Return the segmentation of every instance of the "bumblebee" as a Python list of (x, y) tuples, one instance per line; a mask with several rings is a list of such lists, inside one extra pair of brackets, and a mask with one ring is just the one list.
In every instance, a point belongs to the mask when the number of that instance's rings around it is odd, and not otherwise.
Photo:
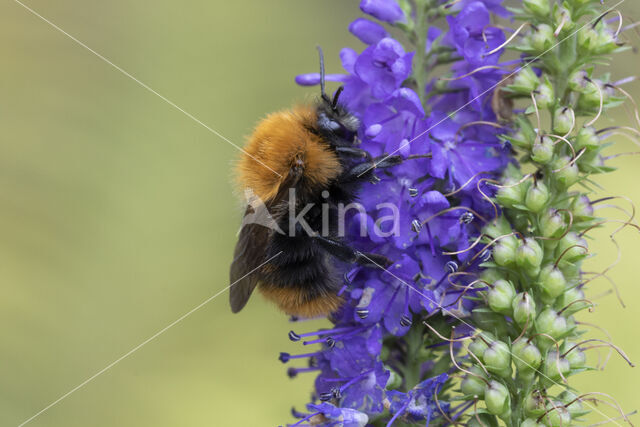
[[(254, 218), (260, 214), (255, 206), (260, 206), (270, 221), (243, 221), (230, 270), (230, 305), (233, 312), (240, 312), (257, 286), (266, 299), (273, 301), (287, 314), (304, 317), (327, 315), (339, 308), (343, 299), (337, 294), (344, 282), (340, 267), (346, 263), (385, 268), (392, 264), (389, 259), (379, 254), (363, 253), (349, 245), (338, 234), (338, 207), (347, 205), (356, 200), (356, 195), (363, 181), (377, 181), (375, 171), (400, 164), (404, 160), (398, 155), (373, 157), (366, 151), (357, 147), (357, 131), (360, 121), (338, 101), (343, 88), (339, 88), (331, 99), (325, 92), (324, 62), (322, 51), (319, 46), (321, 98), (311, 105), (304, 105), (271, 114), (259, 123), (245, 146), (236, 170), (241, 188), (249, 190), (258, 204), (250, 202), (245, 211), (245, 220)], [(292, 224), (291, 218), (299, 219)]]

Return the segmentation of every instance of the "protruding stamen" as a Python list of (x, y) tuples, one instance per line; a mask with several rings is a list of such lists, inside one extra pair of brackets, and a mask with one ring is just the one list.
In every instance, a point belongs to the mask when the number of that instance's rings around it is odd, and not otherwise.
[(290, 340), (296, 342), (300, 340), (301, 338), (300, 336), (293, 331), (291, 331), (293, 330), (289, 331), (288, 336)]
[(411, 224), (411, 228), (415, 233), (419, 233), (422, 227), (422, 225), (418, 219), (414, 219)]
[(360, 319), (365, 319), (367, 318), (369, 314), (369, 310), (365, 308), (360, 308), (356, 310), (356, 313)]
[(410, 317), (405, 314), (406, 315), (402, 315), (400, 321), (400, 325), (404, 327), (408, 327), (412, 325), (412, 320)]
[(474, 220), (474, 216), (473, 213), (466, 211), (468, 212), (465, 212), (460, 216), (459, 221), (464, 224), (468, 224), (472, 222)]
[(459, 266), (458, 265), (455, 261), (451, 260), (452, 261), (448, 261), (445, 265), (445, 270), (451, 272), (449, 273), (454, 273), (458, 270)]
[[(282, 363), (287, 363), (289, 360), (294, 359), (312, 358), (316, 356), (320, 355), (320, 352), (307, 353), (303, 354), (292, 355), (289, 353), (285, 352), (281, 352), (278, 358)], [(313, 364), (313, 360), (315, 359), (310, 359), (310, 366), (314, 365)]]
[(321, 393), (320, 392), (319, 399), (324, 402), (332, 400), (334, 395), (332, 391), (328, 392)]
[(419, 190), (416, 188), (409, 188), (408, 190), (409, 194), (411, 197), (415, 197), (419, 194)]
[(281, 352), (278, 359), (283, 363), (287, 363), (290, 359), (290, 354), (285, 352)]
[(296, 368), (290, 367), (292, 368), (287, 369), (287, 374), (290, 378), (294, 378), (300, 373), (311, 372), (320, 370), (319, 368), (315, 367), (300, 368)]

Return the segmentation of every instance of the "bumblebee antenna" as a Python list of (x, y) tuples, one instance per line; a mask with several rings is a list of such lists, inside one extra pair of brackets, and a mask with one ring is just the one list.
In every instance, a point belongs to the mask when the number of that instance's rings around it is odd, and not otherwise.
[(325, 74), (324, 59), (324, 55), (321, 47), (319, 45), (317, 46), (316, 46), (319, 54), (320, 76), (321, 95), (322, 99), (326, 101), (327, 103), (331, 104), (331, 100), (329, 98), (326, 94), (325, 89)]

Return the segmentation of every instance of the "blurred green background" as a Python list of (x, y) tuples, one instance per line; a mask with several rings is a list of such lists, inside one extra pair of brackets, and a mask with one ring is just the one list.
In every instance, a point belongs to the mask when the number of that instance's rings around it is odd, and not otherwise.
[[(229, 180), (237, 150), (11, 0), (0, 3), (0, 272), (0, 426), (16, 426), (229, 284), (227, 274), (242, 206)], [(316, 95), (316, 90), (295, 87), (294, 74), (317, 70), (315, 44), (324, 46), (329, 73), (341, 70), (337, 55), (342, 46), (360, 47), (345, 28), (359, 13), (357, 0), (306, 2), (287, 0), (151, 2), (136, 0), (30, 0), (27, 5), (238, 145), (264, 114)], [(257, 297), (239, 315), (230, 315), (226, 292), (30, 422), (30, 426), (269, 426), (288, 423), (292, 404), (301, 409), (311, 391), (312, 375), (289, 380), (277, 359), (278, 351), (300, 352), (301, 348), (288, 341), (288, 319)], [(635, 361), (640, 361), (638, 263), (640, 236), (630, 230), (619, 239), (624, 256), (611, 276), (618, 282), (628, 308), (622, 309), (613, 296), (603, 298), (595, 312), (582, 318), (605, 327)], [(585, 373), (578, 382), (581, 390), (612, 393), (627, 410), (639, 408), (639, 373), (614, 356), (605, 372)], [(613, 159), (620, 171), (597, 180), (609, 194), (623, 194), (640, 203), (638, 157)], [(602, 232), (593, 246), (600, 255), (593, 268), (605, 266), (615, 258), (615, 249)], [(638, 73), (638, 56), (631, 52), (616, 59), (616, 76)], [(640, 18), (640, 6), (629, 0), (620, 8), (630, 18)], [(616, 116), (608, 114), (601, 123), (631, 123), (621, 108)], [(622, 138), (614, 151), (634, 151), (634, 146)], [(293, 326), (299, 331), (311, 330), (322, 321)], [(603, 279), (594, 285), (594, 295), (609, 288)], [(638, 34), (629, 31), (630, 40), (640, 46)], [(640, 96), (640, 86), (633, 84), (627, 88)]]

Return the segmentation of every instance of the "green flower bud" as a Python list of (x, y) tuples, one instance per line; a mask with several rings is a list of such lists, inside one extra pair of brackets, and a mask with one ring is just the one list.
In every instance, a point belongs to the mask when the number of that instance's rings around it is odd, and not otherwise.
[(524, 182), (517, 184), (519, 180), (510, 179), (506, 179), (503, 186), (498, 190), (496, 194), (496, 198), (500, 204), (507, 207), (511, 207), (522, 204), (524, 198), (524, 194), (526, 182)]
[(586, 355), (581, 349), (577, 347), (572, 349), (574, 347), (575, 343), (568, 341), (566, 341), (561, 349), (566, 352), (566, 351), (571, 350), (564, 356), (568, 361), (570, 365), (571, 369), (578, 369), (586, 367)]
[(574, 287), (564, 292), (556, 301), (555, 307), (560, 310), (564, 309), (563, 314), (570, 316), (583, 309), (590, 305), (586, 302), (575, 302), (585, 298), (584, 292), (580, 289), (576, 287)]
[(577, 152), (583, 148), (587, 148), (589, 150), (594, 149), (598, 147), (600, 143), (600, 139), (596, 132), (595, 128), (591, 126), (587, 127), (584, 127), (580, 129), (573, 143), (574, 150)]
[(481, 413), (479, 412), (471, 416), (466, 425), (468, 427), (496, 427), (499, 425), (497, 421), (495, 416), (485, 413)]
[(542, 268), (538, 277), (538, 285), (542, 292), (544, 301), (549, 303), (552, 302), (565, 291), (568, 285), (561, 270), (555, 267), (551, 263)]
[(530, 96), (530, 93), (534, 91), (540, 83), (538, 77), (532, 69), (532, 67), (524, 67), (517, 73), (512, 84), (508, 86), (510, 89), (519, 94), (522, 95)]
[(508, 266), (514, 263), (516, 254), (517, 240), (514, 236), (509, 236), (501, 239), (495, 244), (492, 251), (492, 255), (494, 262), (500, 266)]
[(493, 287), (489, 289), (487, 297), (490, 308), (494, 311), (500, 313), (510, 315), (512, 311), (512, 301), (516, 294), (515, 289), (512, 283), (506, 280), (498, 280), (493, 283)]
[(557, 107), (554, 113), (554, 120), (553, 129), (555, 133), (562, 136), (570, 133), (575, 123), (575, 116), (573, 110), (569, 107)]
[(545, 184), (541, 182), (538, 182), (528, 188), (525, 197), (525, 204), (528, 209), (533, 212), (537, 213), (541, 211), (546, 205), (549, 199), (549, 192)]
[(486, 378), (484, 371), (480, 368), (476, 366), (471, 366), (469, 370), (478, 376), (476, 376), (467, 374), (462, 380), (460, 385), (462, 393), (467, 396), (471, 396), (478, 395), (481, 399), (484, 395), (486, 384), (487, 383), (480, 378)]
[(536, 314), (535, 302), (526, 292), (517, 294), (512, 303), (513, 313), (513, 317), (517, 324), (523, 327), (527, 322), (531, 325), (533, 318)]
[(614, 32), (606, 26), (606, 22), (603, 22), (594, 28), (592, 25), (586, 26), (578, 32), (578, 46), (581, 51), (593, 55), (604, 55), (612, 52), (618, 48), (616, 37)]
[(569, 411), (572, 417), (576, 418), (587, 414), (589, 411), (585, 409), (581, 399), (577, 399), (579, 395), (569, 390), (566, 390), (558, 396), (561, 401), (565, 404), (565, 406)]
[(385, 365), (385, 367), (390, 373), (390, 374), (385, 387), (388, 390), (394, 390), (399, 388), (402, 386), (403, 380), (402, 376), (399, 375), (394, 369), (389, 367), (390, 366)]
[(511, 226), (509, 222), (504, 216), (500, 216), (499, 218), (491, 223), (487, 224), (483, 229), (483, 233), (493, 239), (508, 234), (512, 232)]
[(540, 218), (539, 222), (540, 230), (543, 236), (549, 238), (555, 238), (560, 236), (564, 232), (567, 225), (562, 214), (556, 210), (552, 209), (548, 209)]
[(563, 257), (558, 264), (572, 263), (585, 257), (587, 253), (587, 244), (586, 240), (580, 237), (575, 232), (569, 232), (559, 242), (555, 254), (556, 258)]
[(481, 360), (484, 353), (489, 347), (485, 340), (488, 342), (492, 342), (494, 339), (492, 335), (490, 339), (486, 335), (485, 336), (486, 332), (482, 332), (482, 337), (475, 338), (468, 346), (468, 350)]
[(554, 143), (552, 139), (546, 136), (541, 138), (537, 138), (533, 145), (531, 149), (531, 157), (534, 162), (544, 165), (550, 162), (553, 157), (554, 151)]
[(524, 404), (524, 410), (526, 415), (530, 417), (538, 417), (542, 415), (545, 411), (545, 407), (546, 399), (544, 395), (538, 390), (534, 390), (529, 394), (525, 397)]
[(529, 275), (537, 275), (541, 263), (543, 258), (543, 251), (541, 247), (535, 239), (530, 237), (527, 237), (524, 242), (516, 250), (515, 260), (517, 265), (525, 270)]
[(613, 170), (613, 168), (607, 166), (604, 159), (599, 152), (594, 150), (583, 154), (576, 163), (579, 171), (586, 173), (600, 173), (606, 171)]
[(540, 423), (539, 423), (534, 419), (528, 418), (530, 419), (527, 419), (520, 424), (521, 426), (522, 427), (536, 427), (540, 426), (541, 427), (545, 427), (545, 425)]
[(561, 380), (562, 379), (560, 373), (566, 377), (566, 374), (570, 372), (570, 365), (567, 359), (560, 357), (558, 360), (558, 353), (555, 351), (549, 351), (543, 363), (542, 374), (543, 372), (542, 382), (550, 385)]
[(588, 197), (583, 195), (584, 196), (576, 197), (572, 203), (571, 208), (572, 213), (575, 220), (589, 220), (593, 218), (594, 211), (590, 201)]
[(523, 5), (525, 10), (539, 18), (546, 18), (549, 16), (551, 9), (549, 0), (523, 0)]
[(585, 85), (581, 92), (577, 105), (578, 109), (583, 110), (591, 111), (599, 109), (601, 100), (605, 104), (607, 96), (601, 81), (596, 79), (593, 79)]
[(510, 412), (510, 395), (507, 388), (501, 383), (495, 380), (485, 387), (485, 403), (489, 412), (502, 418), (503, 417)]
[(610, 53), (618, 48), (616, 37), (613, 31), (606, 27), (606, 23), (603, 22), (594, 28), (592, 25), (585, 26), (578, 33), (578, 46), (580, 51), (593, 55), (601, 55)]
[(522, 149), (530, 149), (533, 139), (529, 138), (520, 130), (511, 135), (505, 136), (505, 137), (513, 146), (518, 147)]
[(501, 279), (503, 277), (503, 273), (499, 270), (495, 268), (487, 268), (482, 271), (480, 278), (486, 282), (491, 283)]
[(551, 83), (547, 77), (545, 77), (545, 81), (539, 85), (536, 90), (535, 97), (538, 108), (541, 109), (549, 108), (555, 105), (555, 96), (553, 87)]
[(505, 378), (507, 377), (511, 377), (511, 353), (508, 345), (503, 342), (495, 340), (491, 343), (484, 353), (482, 359), (486, 366), (487, 370), (500, 376)]
[(570, 11), (564, 7), (559, 7), (554, 10), (554, 19), (556, 28), (562, 25), (562, 29), (559, 34), (567, 33), (571, 31), (575, 25), (572, 19)]
[(595, 53), (600, 55), (607, 54), (612, 52), (618, 48), (617, 41), (615, 34), (612, 30), (608, 28), (604, 25), (597, 27), (599, 28), (597, 41), (598, 41), (597, 49)]
[(542, 355), (538, 348), (534, 344), (529, 342), (525, 339), (521, 339), (514, 344), (512, 346), (513, 361), (518, 371), (518, 375), (525, 374), (529, 374), (534, 372), (538, 369), (542, 362)]
[(553, 404), (549, 403), (547, 405), (547, 413), (543, 416), (542, 421), (544, 421), (545, 425), (555, 427), (567, 426), (572, 425), (571, 420), (571, 415), (561, 402), (557, 401), (554, 401)]
[[(537, 332), (547, 334), (556, 339), (563, 336), (568, 330), (566, 318), (564, 316), (560, 315), (553, 308), (549, 307), (545, 309), (536, 317), (535, 328)], [(546, 340), (547, 338), (539, 335), (539, 340)]]
[(586, 71), (582, 70), (575, 70), (569, 77), (568, 86), (572, 91), (577, 92), (582, 92), (586, 84), (588, 84), (586, 79), (589, 77)]
[(577, 182), (579, 178), (579, 170), (575, 163), (571, 163), (572, 159), (568, 156), (564, 156), (558, 158), (552, 162), (552, 166), (554, 169), (553, 176), (559, 185), (567, 188)]
[(541, 24), (530, 34), (530, 44), (533, 49), (538, 52), (541, 53), (549, 49), (554, 44), (556, 39), (554, 35), (554, 31), (549, 25), (545, 24)]

